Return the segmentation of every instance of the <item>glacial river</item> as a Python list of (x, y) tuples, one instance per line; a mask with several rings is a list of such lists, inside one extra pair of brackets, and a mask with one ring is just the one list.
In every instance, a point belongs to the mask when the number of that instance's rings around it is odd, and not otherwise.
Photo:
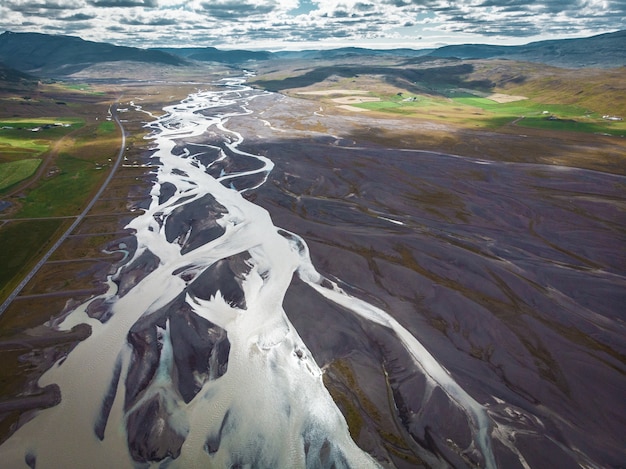
[[(270, 212), (249, 200), (248, 194), (262, 189), (275, 167), (270, 158), (245, 150), (244, 136), (229, 124), (234, 118), (253, 114), (251, 103), (267, 95), (247, 86), (245, 77), (224, 79), (211, 90), (195, 93), (180, 103), (164, 108), (165, 115), (148, 124), (154, 144), (153, 160), (158, 166), (150, 207), (128, 225), (135, 232), (136, 246), (125, 265), (111, 278), (109, 292), (70, 313), (59, 327), (65, 330), (83, 322), (91, 325), (93, 333), (40, 379), (40, 386), (56, 383), (61, 389), (62, 403), (42, 411), (22, 427), (0, 448), (4, 467), (58, 468), (63, 467), (211, 467), (306, 468), (329, 467), (393, 467), (396, 463), (379, 451), (364, 451), (353, 440), (346, 421), (322, 379), (325, 374), (285, 312), (285, 295), (295, 279), (366, 327), (382, 328), (406, 358), (402, 372), (422, 379), (409, 394), (422, 410), (415, 413), (395, 399), (396, 421), (405, 423), (411, 435), (418, 434), (411, 420), (433, 408), (441, 421), (451, 420), (456, 431), (436, 441), (428, 435), (428, 425), (414, 445), (423, 463), (437, 467), (464, 465), (494, 468), (512, 460), (520, 467), (533, 467), (527, 460), (533, 439), (548, 438), (568, 460), (594, 465), (591, 457), (559, 440), (541, 419), (550, 411), (535, 413), (486, 392), (476, 397), (380, 302), (370, 302), (343, 284), (341, 278), (326, 276), (317, 271), (302, 235), (274, 225)], [(377, 219), (402, 231), (407, 221), (384, 212)], [(408, 392), (400, 384), (392, 388), (396, 398)], [(530, 436), (519, 448), (516, 435)]]

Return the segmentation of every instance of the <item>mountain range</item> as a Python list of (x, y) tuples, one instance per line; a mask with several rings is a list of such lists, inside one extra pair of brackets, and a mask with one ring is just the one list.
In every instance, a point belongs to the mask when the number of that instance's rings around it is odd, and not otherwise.
[(600, 68), (611, 68), (626, 65), (626, 30), (598, 35), (586, 38), (542, 41), (519, 46), (502, 46), (475, 44), (444, 46), (427, 54), (435, 57), (469, 59), (494, 58), (503, 58), (513, 60), (544, 63), (554, 66), (569, 68), (595, 67)]
[(273, 58), (273, 53), (266, 51), (232, 50), (222, 50), (212, 47), (204, 47), (202, 48), (161, 48), (151, 49), (163, 52), (189, 60), (216, 62), (235, 64), (253, 60), (268, 60)]
[(541, 63), (567, 68), (581, 68), (585, 67), (612, 68), (626, 65), (626, 30), (584, 38), (542, 41), (519, 46), (503, 46), (479, 44), (452, 45), (433, 49), (404, 49), (378, 50), (352, 47), (326, 50), (285, 51), (277, 52), (240, 50), (220, 50), (213, 47), (183, 48), (159, 48), (145, 49), (86, 41), (77, 37), (49, 35), (38, 33), (17, 33), (6, 31), (0, 35), (0, 62), (6, 76), (19, 76), (6, 70), (12, 69), (38, 76), (49, 77), (66, 76), (98, 63), (125, 61), (144, 62), (174, 66), (189, 65), (195, 61), (223, 63), (233, 65), (254, 61), (279, 60), (329, 60), (373, 56), (391, 56), (417, 59), (434, 58), (482, 59), (496, 58)]
[(172, 65), (182, 65), (185, 61), (180, 57), (155, 50), (150, 50), (86, 41), (80, 38), (71, 36), (50, 35), (38, 33), (15, 33), (7, 31), (0, 35), (0, 62), (7, 66), (23, 72), (41, 76), (60, 76), (72, 74), (93, 64), (102, 62), (133, 61)]

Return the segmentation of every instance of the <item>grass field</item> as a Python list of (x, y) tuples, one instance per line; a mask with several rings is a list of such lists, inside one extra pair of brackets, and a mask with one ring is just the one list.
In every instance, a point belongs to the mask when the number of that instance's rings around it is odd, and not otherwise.
[(35, 260), (39, 258), (51, 242), (55, 239), (55, 235), (60, 228), (64, 224), (64, 220), (51, 220), (21, 221), (6, 223), (0, 231), (0, 245), (2, 249), (0, 253), (0, 263), (2, 267), (0, 271), (0, 298), (4, 298), (16, 285)]
[(0, 164), (19, 160), (25, 158), (33, 158), (38, 157), (50, 149), (57, 140), (83, 126), (85, 122), (81, 119), (37, 118), (39, 119), (4, 119), (0, 121)]
[(108, 134), (114, 132), (115, 132), (116, 128), (115, 122), (111, 121), (105, 121), (100, 123), (98, 127), (97, 132), (101, 134)]
[[(0, 300), (6, 296), (62, 230), (72, 220), (46, 218), (78, 215), (106, 175), (109, 161), (116, 153), (119, 143), (119, 137), (114, 123), (103, 120), (99, 122), (87, 113), (91, 112), (103, 117), (107, 111), (105, 105), (96, 107), (94, 103), (72, 102), (67, 95), (57, 98), (41, 99), (38, 104), (51, 110), (59, 108), (58, 101), (68, 102), (62, 107), (65, 112), (78, 112), (76, 116), (28, 117), (0, 117), (0, 194), (11, 194), (11, 190), (19, 189), (19, 194), (11, 196), (11, 212), (7, 217), (14, 220), (0, 226), (0, 244), (2, 248), (0, 263)], [(32, 179), (45, 162), (46, 166), (40, 177)], [(20, 218), (45, 218), (40, 220), (16, 221)], [(21, 108), (3, 110), (16, 114)], [(31, 112), (30, 106), (24, 110)]]
[(41, 163), (41, 159), (25, 159), (21, 160), (4, 163), (0, 163), (0, 191), (9, 187), (29, 177), (34, 173)]
[[(427, 69), (432, 66), (441, 72), (440, 62), (408, 64), (404, 61), (386, 64), (379, 74), (371, 66), (366, 72), (363, 65), (347, 68), (338, 59), (336, 67), (324, 66), (324, 74), (313, 73), (315, 65), (306, 61), (297, 62), (287, 71), (274, 67), (261, 68), (253, 85), (265, 89), (277, 89), (295, 99), (312, 101), (323, 115), (347, 114), (350, 120), (363, 123), (349, 133), (349, 138), (367, 140), (381, 144), (504, 161), (570, 166), (625, 175), (624, 157), (626, 122), (603, 119), (604, 115), (626, 117), (626, 83), (623, 79), (624, 69), (561, 69), (545, 65), (501, 60), (481, 60), (463, 61), (465, 67), (445, 67), (447, 73), (429, 73)], [(296, 128), (308, 131), (318, 124), (320, 131), (340, 135), (339, 130), (333, 129), (320, 118), (316, 121), (310, 120), (300, 127), (296, 119), (287, 121)], [(378, 102), (351, 103), (351, 109), (340, 107), (337, 97), (350, 97), (353, 90), (355, 96), (379, 98)], [(353, 111), (357, 107), (371, 111), (358, 113)]]
[(539, 103), (529, 99), (525, 99), (506, 103), (499, 103), (488, 98), (472, 95), (465, 91), (455, 92), (447, 87), (438, 91), (452, 97), (424, 95), (399, 96), (395, 95), (379, 96), (381, 101), (359, 103), (354, 106), (370, 110), (407, 116), (416, 116), (473, 127), (489, 128), (494, 129), (504, 125), (514, 123), (519, 126), (559, 131), (569, 131), (606, 134), (619, 136), (626, 135), (626, 123), (622, 121), (608, 121), (594, 111), (573, 105)]
[(69, 134), (83, 127), (85, 123), (83, 119), (73, 118), (53, 118), (21, 119), (0, 119), (0, 194), (5, 193), (17, 184), (33, 176), (45, 158), (48, 158), (54, 145)]
[[(252, 83), (262, 88), (292, 93), (300, 98), (305, 97), (300, 92), (340, 89), (351, 89), (368, 92), (367, 96), (380, 98), (380, 102), (360, 103), (353, 106), (381, 113), (376, 117), (413, 117), (466, 129), (496, 130), (514, 124), (521, 127), (560, 132), (564, 131), (622, 136), (626, 135), (626, 122), (603, 119), (603, 115), (626, 117), (626, 86), (623, 79), (624, 69), (563, 69), (546, 65), (502, 60), (468, 60), (446, 59), (409, 63), (401, 60), (374, 61), (367, 66), (346, 59), (346, 63), (328, 61), (318, 66), (306, 61), (298, 62), (288, 70), (270, 66), (261, 70)], [(527, 99), (513, 102), (499, 102), (486, 98), (492, 93), (527, 97)], [(330, 98), (307, 96), (306, 99), (318, 99), (323, 104), (331, 104)]]
[(105, 94), (104, 92), (95, 90), (93, 88), (90, 84), (84, 83), (76, 83), (72, 84), (57, 84), (60, 88), (76, 92), (80, 92), (96, 96)]
[(28, 193), (23, 202), (23, 206), (18, 216), (24, 218), (79, 215), (84, 203), (86, 194), (90, 194), (104, 176), (104, 172), (95, 169), (93, 163), (76, 158), (66, 154), (61, 154), (57, 160), (58, 174), (51, 178), (42, 181)]
[(18, 139), (22, 139), (26, 140), (31, 139), (47, 141), (57, 139), (78, 128), (85, 124), (83, 119), (76, 118), (72, 119), (55, 117), (46, 117), (48, 118), (26, 119), (4, 119), (0, 120), (0, 138)]
[(30, 158), (39, 156), (50, 148), (49, 142), (40, 139), (14, 138), (0, 134), (0, 161), (5, 163), (18, 160), (22, 158)]

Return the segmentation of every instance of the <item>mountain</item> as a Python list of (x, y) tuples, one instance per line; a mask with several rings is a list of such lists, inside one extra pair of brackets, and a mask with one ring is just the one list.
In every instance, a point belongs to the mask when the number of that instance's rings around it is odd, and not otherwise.
[(77, 37), (48, 35), (37, 33), (16, 33), (8, 31), (0, 34), (0, 61), (7, 67), (41, 76), (61, 76), (71, 74), (98, 63), (122, 61), (146, 62), (167, 65), (183, 65), (190, 60), (216, 62), (238, 65), (251, 61), (284, 60), (335, 60), (354, 59), (366, 63), (368, 57), (394, 56), (404, 58), (407, 65), (432, 58), (482, 59), (497, 58), (542, 63), (560, 67), (573, 68), (589, 67), (610, 68), (626, 65), (626, 30), (586, 38), (557, 40), (535, 42), (520, 46), (502, 46), (478, 44), (470, 44), (447, 46), (433, 50), (429, 49), (416, 50), (407, 48), (380, 50), (352, 47), (329, 50), (283, 51), (278, 52), (239, 50), (220, 50), (213, 47), (183, 48), (160, 48), (144, 49), (87, 41)]
[(432, 57), (445, 58), (472, 59), (479, 59), (501, 57), (507, 54), (513, 54), (516, 48), (523, 47), (521, 46), (501, 46), (481, 44), (463, 44), (461, 45), (453, 45), (441, 47), (430, 52), (428, 55)]
[(70, 36), (59, 36), (36, 33), (16, 33), (7, 31), (0, 35), (0, 62), (19, 71), (32, 73), (43, 76), (67, 75), (76, 72), (96, 63), (123, 61), (133, 61), (172, 65), (180, 65), (185, 63), (184, 59), (161, 51), (111, 45), (106, 43), (97, 43)]
[(5, 91), (13, 91), (11, 92), (30, 90), (36, 88), (38, 82), (38, 78), (11, 68), (0, 62), (0, 90)]
[(501, 58), (531, 62), (545, 63), (554, 66), (572, 68), (592, 67), (603, 68), (617, 67), (626, 65), (626, 30), (612, 33), (608, 33), (585, 38), (554, 40), (535, 42), (519, 46), (499, 46), (475, 44), (455, 45), (442, 47), (429, 53), (430, 57), (470, 59)]
[(201, 61), (218, 62), (232, 64), (238, 64), (253, 60), (268, 60), (272, 58), (273, 54), (267, 51), (230, 50), (222, 50), (212, 47), (206, 47), (204, 48), (155, 48), (150, 50), (160, 51), (187, 59)]
[(354, 47), (346, 47), (337, 49), (321, 50), (291, 51), (280, 51), (273, 54), (275, 58), (290, 59), (331, 59), (346, 58), (364, 56), (383, 56), (406, 57), (418, 57), (426, 55), (434, 49), (421, 49), (419, 50), (406, 48), (388, 49), (373, 49)]
[(282, 51), (276, 52), (240, 50), (222, 50), (212, 47), (203, 48), (155, 48), (153, 49), (188, 59), (202, 61), (211, 61), (232, 64), (239, 64), (249, 61), (280, 59), (290, 60), (294, 59), (329, 60), (358, 57), (375, 56), (416, 57), (423, 56), (429, 53), (433, 49), (416, 50), (407, 48), (384, 50), (352, 47), (324, 50)]

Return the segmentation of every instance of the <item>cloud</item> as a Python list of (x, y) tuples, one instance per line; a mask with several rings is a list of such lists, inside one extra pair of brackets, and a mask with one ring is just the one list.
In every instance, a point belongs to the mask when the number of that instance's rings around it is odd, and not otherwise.
[(219, 20), (229, 19), (230, 20), (239, 20), (247, 17), (262, 16), (266, 16), (273, 12), (277, 9), (270, 3), (265, 4), (257, 2), (238, 2), (234, 1), (220, 2), (207, 2), (202, 3), (203, 10), (212, 18)]
[(0, 30), (45, 32), (56, 31), (60, 33), (81, 30), (81, 38), (127, 45), (202, 45), (211, 46), (227, 44), (240, 47), (273, 41), (277, 44), (293, 42), (302, 43), (389, 41), (410, 47), (423, 37), (440, 42), (465, 42), (495, 38), (519, 42), (522, 38), (539, 39), (553, 36), (588, 35), (626, 28), (626, 0), (541, 0), (533, 2), (524, 0), (247, 0), (0, 0)]
[(84, 2), (81, 0), (55, 0), (51, 1), (43, 0), (6, 0), (4, 3), (12, 9), (18, 11), (22, 10), (45, 9), (51, 10), (75, 8), (81, 6)]
[(132, 26), (155, 26), (174, 25), (179, 23), (175, 19), (171, 18), (156, 18), (148, 19), (132, 18), (128, 19), (124, 18), (120, 20), (121, 24)]
[(89, 4), (98, 7), (108, 8), (113, 7), (131, 8), (133, 7), (154, 8), (158, 5), (156, 0), (92, 0), (87, 2)]
[(97, 16), (94, 15), (90, 15), (82, 13), (79, 13), (71, 15), (58, 18), (65, 21), (85, 21), (93, 19)]

